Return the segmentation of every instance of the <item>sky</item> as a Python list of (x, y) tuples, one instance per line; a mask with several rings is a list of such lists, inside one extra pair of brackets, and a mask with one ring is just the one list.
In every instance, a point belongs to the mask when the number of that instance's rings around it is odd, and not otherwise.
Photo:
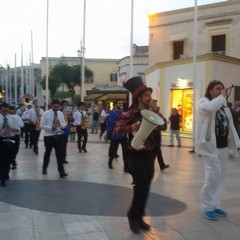
[[(42, 57), (46, 57), (47, 0), (0, 0), (1, 11), (0, 18), (0, 63), (4, 68), (8, 64), (12, 67), (16, 65), (21, 67), (21, 56), (25, 66), (30, 62), (39, 63)], [(85, 37), (85, 58), (108, 58), (119, 59), (130, 55), (131, 27), (131, 0), (86, 0)], [(83, 36), (83, 24), (84, 0), (49, 0), (48, 17), (48, 57), (77, 57)], [(133, 43), (139, 46), (148, 45), (148, 19), (147, 14), (155, 12), (161, 12), (188, 7), (193, 7), (196, 0), (134, 0), (133, 23)], [(201, 5), (211, 3), (222, 2), (227, 0), (198, 0), (196, 4)]]

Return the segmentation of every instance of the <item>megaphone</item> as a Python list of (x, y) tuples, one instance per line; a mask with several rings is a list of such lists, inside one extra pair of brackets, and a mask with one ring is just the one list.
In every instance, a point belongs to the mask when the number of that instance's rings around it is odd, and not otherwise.
[(141, 109), (142, 121), (139, 129), (137, 132), (133, 133), (134, 136), (131, 142), (131, 145), (134, 149), (139, 150), (143, 149), (144, 147), (144, 143), (147, 138), (154, 129), (158, 126), (160, 126), (164, 124), (164, 122), (162, 118), (158, 115), (152, 111), (144, 109), (142, 111)]

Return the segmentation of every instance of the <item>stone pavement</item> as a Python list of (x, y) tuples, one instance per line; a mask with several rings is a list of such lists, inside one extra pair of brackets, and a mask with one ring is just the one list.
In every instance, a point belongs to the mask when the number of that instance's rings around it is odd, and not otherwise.
[(60, 179), (58, 174), (54, 152), (52, 154), (47, 176), (42, 175), (41, 171), (44, 148), (42, 139), (39, 143), (39, 156), (35, 155), (31, 149), (25, 149), (22, 141), (18, 158), (18, 168), (11, 171), (8, 187), (0, 188), (0, 240), (126, 240), (201, 240), (240, 240), (240, 176), (239, 172), (240, 166), (240, 158), (228, 160), (228, 179), (223, 196), (222, 207), (229, 213), (227, 218), (221, 218), (215, 222), (207, 220), (202, 216), (199, 199), (204, 174), (202, 161), (200, 157), (190, 152), (192, 144), (192, 138), (182, 138), (182, 147), (168, 148), (169, 137), (166, 132), (163, 137), (163, 144), (162, 149), (165, 162), (170, 164), (170, 168), (161, 172), (156, 161), (155, 172), (148, 203), (146, 221), (152, 225), (151, 232), (143, 232), (139, 235), (133, 235), (129, 228), (126, 213), (130, 204), (132, 192), (131, 176), (123, 172), (123, 165), (120, 148), (118, 153), (121, 157), (113, 162), (114, 170), (109, 170), (107, 164), (107, 156), (109, 143), (100, 140), (96, 134), (89, 134), (89, 141), (87, 147), (88, 153), (78, 153), (76, 142), (69, 142), (68, 149), (68, 158), (69, 164), (64, 165), (69, 175), (66, 180)]

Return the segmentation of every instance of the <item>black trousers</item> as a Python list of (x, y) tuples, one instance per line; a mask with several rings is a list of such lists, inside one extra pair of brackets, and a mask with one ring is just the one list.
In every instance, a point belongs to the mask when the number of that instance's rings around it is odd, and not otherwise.
[(11, 164), (15, 165), (17, 164), (16, 161), (16, 157), (19, 151), (20, 141), (20, 135), (16, 135), (10, 138), (15, 141), (15, 144), (13, 144), (12, 149), (12, 155), (11, 153), (12, 157)]
[(36, 152), (38, 152), (38, 145), (40, 133), (40, 130), (36, 130), (35, 125), (33, 124), (31, 124), (30, 137), (30, 142), (32, 142), (33, 146), (33, 150)]
[(12, 162), (14, 144), (9, 142), (5, 142), (4, 139), (5, 138), (0, 138), (0, 179), (1, 181), (5, 181), (9, 179), (9, 175), (11, 160)]
[(44, 139), (45, 150), (43, 162), (43, 169), (47, 169), (47, 168), (49, 164), (51, 152), (53, 148), (55, 149), (55, 153), (57, 161), (58, 169), (59, 173), (61, 174), (65, 172), (64, 170), (63, 161), (63, 156), (62, 152), (63, 146), (63, 136), (61, 135), (57, 135), (55, 136), (45, 136)]
[(128, 214), (129, 217), (134, 220), (140, 220), (145, 214), (145, 210), (147, 201), (149, 194), (151, 182), (152, 179), (154, 174), (154, 166), (155, 152), (153, 151), (138, 151), (128, 150), (128, 166), (130, 169), (133, 179), (134, 184), (133, 189), (134, 192), (133, 195), (132, 201)]
[(113, 160), (117, 154), (117, 152), (119, 144), (121, 144), (122, 148), (122, 153), (124, 165), (124, 167), (127, 167), (127, 151), (128, 143), (126, 138), (124, 139), (111, 139), (111, 140), (109, 148), (109, 161), (111, 164)]
[(63, 139), (63, 150), (62, 148), (63, 154), (62, 152), (63, 157), (63, 161), (66, 161), (67, 151), (67, 147), (69, 135), (62, 135)]
[(100, 124), (101, 131), (100, 134), (100, 138), (101, 138), (103, 134), (106, 130), (107, 128), (107, 124), (104, 122)]
[[(81, 126), (77, 126), (78, 143), (78, 147), (79, 151), (83, 149), (86, 149), (86, 146), (88, 138), (88, 134), (87, 129), (83, 129)], [(82, 136), (83, 138), (83, 143), (82, 140)]]
[(32, 140), (30, 135), (31, 129), (31, 124), (29, 123), (25, 123), (24, 126), (25, 143), (26, 148), (27, 147), (29, 146), (31, 147), (33, 145)]

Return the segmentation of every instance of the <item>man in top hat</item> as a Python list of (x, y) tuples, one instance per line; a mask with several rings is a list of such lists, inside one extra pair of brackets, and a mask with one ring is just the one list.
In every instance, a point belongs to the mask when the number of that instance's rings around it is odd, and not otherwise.
[[(134, 149), (129, 143), (128, 147), (128, 153), (127, 164), (133, 179), (133, 189), (134, 191), (131, 205), (127, 215), (128, 217), (130, 228), (132, 232), (136, 234), (140, 233), (140, 230), (144, 230), (149, 231), (151, 226), (145, 222), (143, 218), (145, 214), (145, 209), (150, 188), (151, 181), (153, 177), (154, 173), (154, 160), (156, 156), (157, 147), (155, 139), (156, 139), (158, 132), (155, 128), (146, 139), (143, 149), (139, 150)], [(141, 110), (150, 108), (152, 88), (147, 87), (143, 82), (143, 80), (139, 77), (133, 77), (127, 81), (123, 86), (132, 93), (132, 104), (129, 108), (127, 112), (122, 114), (117, 121), (112, 134), (124, 135), (128, 134), (130, 143), (133, 138), (133, 132), (137, 132), (139, 128), (142, 117), (140, 113)]]

